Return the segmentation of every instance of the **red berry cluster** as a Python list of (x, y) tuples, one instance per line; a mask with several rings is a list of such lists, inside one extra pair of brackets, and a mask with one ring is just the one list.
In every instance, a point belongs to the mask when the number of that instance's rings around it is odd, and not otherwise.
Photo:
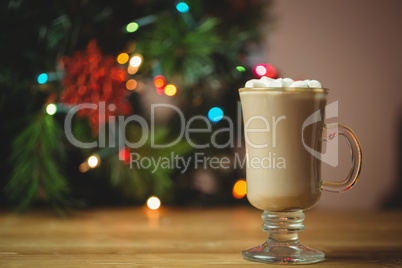
[[(113, 56), (103, 56), (94, 40), (88, 44), (86, 51), (78, 51), (71, 57), (62, 57), (62, 64), (65, 70), (65, 76), (62, 82), (64, 88), (61, 97), (61, 101), (66, 104), (72, 105), (86, 103), (90, 103), (97, 104), (98, 108), (100, 102), (105, 102), (105, 113), (101, 112), (97, 109), (80, 109), (76, 115), (83, 117), (88, 117), (93, 134), (97, 136), (99, 127), (105, 124), (110, 116), (119, 115), (127, 115), (132, 113), (132, 108), (127, 98), (128, 92), (125, 87), (125, 82), (127, 79), (127, 72), (116, 64)], [(108, 109), (110, 104), (114, 104), (116, 109)]]

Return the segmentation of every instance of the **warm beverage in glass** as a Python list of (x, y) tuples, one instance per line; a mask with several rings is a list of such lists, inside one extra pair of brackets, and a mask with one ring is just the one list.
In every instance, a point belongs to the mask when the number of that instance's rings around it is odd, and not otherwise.
[[(288, 78), (275, 80), (264, 77), (260, 80), (252, 80), (246, 83), (246, 87), (239, 90), (243, 113), (247, 163), (246, 179), (247, 183), (247, 196), (250, 203), (255, 207), (264, 211), (262, 215), (264, 222), (262, 229), (269, 234), (266, 242), (261, 245), (243, 251), (243, 257), (248, 260), (267, 263), (312, 263), (321, 261), (325, 257), (323, 252), (302, 245), (298, 240), (298, 233), (304, 230), (303, 220), (304, 216), (303, 211), (313, 207), (319, 200), (322, 190), (341, 192), (348, 190), (356, 183), (361, 169), (361, 151), (359, 143), (353, 131), (346, 126), (336, 124), (324, 125), (325, 114), (330, 117), (337, 112), (337, 106), (331, 105), (326, 106), (327, 97), (329, 90), (322, 87), (317, 80), (294, 81)], [(344, 180), (337, 182), (328, 182), (321, 179), (321, 161), (336, 166), (337, 160), (329, 156), (337, 146), (338, 135), (345, 137), (351, 149), (352, 155), (352, 165), (348, 177)], [(326, 153), (322, 152), (322, 141), (327, 141)]]

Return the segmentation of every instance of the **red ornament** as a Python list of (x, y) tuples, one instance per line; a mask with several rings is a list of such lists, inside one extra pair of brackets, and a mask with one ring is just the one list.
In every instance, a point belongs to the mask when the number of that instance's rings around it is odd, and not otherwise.
[[(132, 108), (126, 97), (128, 93), (125, 88), (125, 81), (127, 78), (127, 73), (120, 66), (116, 65), (114, 56), (103, 56), (94, 40), (88, 44), (86, 51), (78, 51), (71, 57), (65, 57), (61, 60), (65, 70), (65, 76), (62, 82), (64, 88), (61, 97), (61, 102), (71, 105), (86, 103), (92, 103), (97, 105), (98, 109), (80, 109), (77, 115), (83, 117), (88, 117), (91, 128), (94, 135), (98, 134), (99, 127), (105, 124), (108, 120), (109, 116), (122, 115), (127, 115), (132, 113)], [(104, 112), (99, 112), (100, 102), (104, 102), (106, 108)], [(115, 105), (115, 109), (109, 109), (111, 103)]]

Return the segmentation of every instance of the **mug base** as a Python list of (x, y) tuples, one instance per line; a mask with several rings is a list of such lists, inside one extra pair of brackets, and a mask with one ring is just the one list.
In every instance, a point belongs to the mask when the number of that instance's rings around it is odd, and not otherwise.
[(263, 263), (280, 264), (306, 264), (320, 262), (324, 260), (325, 254), (321, 251), (314, 249), (310, 248), (299, 243), (273, 243), (265, 242), (264, 244), (242, 251), (243, 258), (249, 261), (259, 262)]

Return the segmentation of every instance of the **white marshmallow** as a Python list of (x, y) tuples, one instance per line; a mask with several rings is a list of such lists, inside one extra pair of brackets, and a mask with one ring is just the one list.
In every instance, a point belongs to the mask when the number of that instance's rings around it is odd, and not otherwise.
[(293, 82), (294, 84), (294, 80), (290, 78), (283, 78), (282, 81), (283, 87), (289, 87)]
[(260, 87), (264, 88), (267, 87), (265, 83), (257, 79), (254, 79), (247, 81), (245, 85), (246, 88), (262, 88)]
[(296, 81), (289, 86), (290, 87), (294, 87), (307, 88), (309, 87), (307, 83), (304, 81), (298, 80), (300, 81)]
[(261, 82), (267, 83), (273, 80), (274, 80), (274, 79), (264, 76), (263, 75), (260, 79)]
[(319, 81), (315, 80), (311, 80), (308, 82), (308, 86), (311, 88), (322, 88), (322, 85)]
[(283, 87), (282, 82), (280, 80), (272, 79), (270, 80), (265, 83), (267, 87)]
[(274, 79), (264, 76), (259, 79), (252, 79), (246, 82), (245, 87), (248, 88), (257, 88), (278, 87), (290, 87), (311, 88), (322, 88), (322, 84), (319, 82), (320, 81), (307, 79), (303, 81), (299, 80), (300, 81), (294, 81), (293, 79), (289, 78), (282, 78)]

